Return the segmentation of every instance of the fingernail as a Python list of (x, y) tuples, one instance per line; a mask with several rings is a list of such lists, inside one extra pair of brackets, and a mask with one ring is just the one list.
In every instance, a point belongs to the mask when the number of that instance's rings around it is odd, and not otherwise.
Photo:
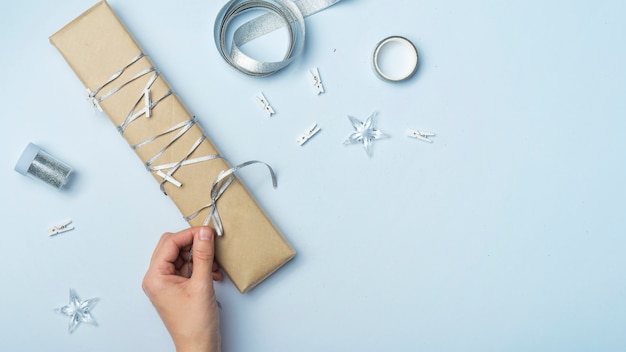
[(202, 240), (209, 240), (210, 238), (210, 233), (208, 228), (204, 227), (201, 227), (199, 231), (199, 239)]

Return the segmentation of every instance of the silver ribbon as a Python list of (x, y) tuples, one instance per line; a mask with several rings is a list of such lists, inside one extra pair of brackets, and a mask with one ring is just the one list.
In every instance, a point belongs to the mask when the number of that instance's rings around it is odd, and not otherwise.
[(96, 108), (100, 111), (103, 111), (100, 107), (99, 103), (116, 93), (135, 80), (150, 72), (156, 71), (154, 67), (152, 67), (142, 71), (126, 82), (120, 86), (96, 98), (96, 97), (100, 92), (103, 89), (122, 75), (125, 71), (127, 69), (142, 58), (146, 56), (144, 53), (140, 53), (135, 57), (125, 66), (120, 70), (116, 72), (102, 85), (93, 91), (89, 89), (88, 90), (89, 93), (88, 98), (92, 106)]
[[(222, 8), (217, 17), (214, 28), (215, 43), (222, 57), (232, 66), (238, 70), (249, 75), (260, 77), (270, 75), (284, 68), (296, 58), (304, 47), (305, 33), (305, 27), (304, 18), (320, 11), (340, 1), (338, 0), (231, 0)], [(283, 27), (287, 27), (290, 39), (288, 49), (282, 61), (268, 62), (257, 60), (245, 54), (240, 50), (241, 46), (255, 39)], [(229, 26), (235, 17), (246, 12), (261, 9), (269, 12), (245, 23), (235, 30), (230, 45), (230, 51), (227, 45), (226, 35)]]
[(235, 173), (242, 168), (255, 164), (262, 164), (266, 166), (270, 173), (273, 187), (277, 188), (277, 181), (275, 173), (271, 166), (261, 161), (252, 160), (254, 161), (248, 161), (226, 170), (221, 171), (216, 178), (212, 185), (210, 194), (212, 201), (192, 214), (185, 217), (185, 221), (190, 221), (199, 215), (204, 209), (211, 208), (203, 223), (206, 227), (212, 220), (218, 236), (222, 236), (224, 232), (222, 222), (217, 209), (217, 202), (219, 199), (232, 183), (235, 179)]
[[(189, 159), (190, 157), (207, 137), (203, 134), (195, 142), (184, 156), (179, 161), (160, 165), (154, 165), (157, 160), (178, 140), (197, 123), (195, 116), (190, 119), (179, 123), (152, 137), (131, 146), (131, 149), (136, 150), (163, 137), (176, 133), (167, 143), (167, 144), (144, 164), (148, 171), (161, 175), (162, 181), (160, 185), (161, 191), (167, 195), (164, 189), (165, 183), (175, 181), (174, 176), (175, 172), (184, 166), (224, 158), (218, 154), (207, 155)], [(154, 72), (147, 82), (140, 96), (127, 115), (126, 119), (116, 129), (123, 135), (129, 125), (143, 116), (150, 119), (152, 109), (167, 97), (175, 93), (171, 90), (167, 91), (164, 95), (155, 101), (152, 101), (150, 89), (159, 76), (157, 69), (152, 67), (143, 70), (117, 87), (104, 94), (97, 96), (104, 88), (115, 81), (130, 67), (146, 55), (142, 53), (135, 57), (123, 68), (115, 73), (101, 86), (93, 91), (89, 89), (89, 102), (100, 110), (99, 103), (118, 92), (132, 82), (150, 73)], [(275, 173), (271, 166), (263, 162), (254, 160), (245, 162), (229, 169), (221, 171), (213, 182), (210, 193), (211, 202), (201, 208), (192, 214), (184, 217), (186, 221), (192, 220), (207, 208), (211, 208), (203, 224), (208, 227), (212, 220), (218, 236), (222, 236), (225, 231), (217, 208), (217, 202), (236, 178), (235, 173), (242, 168), (255, 164), (263, 164), (269, 169), (273, 187), (277, 188), (277, 181)], [(137, 110), (143, 100), (145, 106)]]

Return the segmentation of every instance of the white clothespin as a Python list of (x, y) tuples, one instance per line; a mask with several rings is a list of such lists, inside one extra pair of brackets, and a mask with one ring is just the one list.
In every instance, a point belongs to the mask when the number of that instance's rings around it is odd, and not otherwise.
[(319, 71), (317, 67), (315, 67), (313, 72), (310, 70), (309, 72), (311, 76), (313, 83), (314, 88), (317, 94), (320, 95), (320, 94), (325, 92)]
[(94, 109), (95, 112), (96, 108), (99, 112), (103, 112), (103, 110), (100, 105), (98, 99), (94, 96), (92, 96), (92, 91), (88, 88), (86, 89), (87, 93), (87, 98), (90, 104)]
[(141, 110), (145, 110), (146, 117), (150, 118), (151, 116), (152, 103), (151, 98), (151, 92), (149, 88), (146, 88), (144, 92), (144, 103), (145, 107)]
[(144, 101), (144, 107), (133, 115), (133, 119), (137, 118), (143, 114), (145, 114), (147, 118), (151, 118), (152, 103), (151, 96), (151, 92), (149, 88), (146, 88), (143, 93)]
[(311, 127), (303, 134), (298, 137), (297, 141), (301, 147), (303, 145), (316, 134), (321, 130), (318, 126), (317, 124), (316, 124)]
[(48, 232), (49, 236), (53, 236), (61, 233), (69, 231), (74, 229), (74, 226), (71, 225), (72, 221), (73, 220), (68, 220), (58, 225), (52, 227), (48, 229)]
[(157, 170), (156, 172), (158, 176), (171, 183), (177, 187), (179, 188), (182, 187), (182, 183), (177, 180), (171, 176), (168, 175), (160, 170)]
[(434, 133), (418, 131), (419, 130), (408, 129), (407, 134), (409, 137), (414, 138), (421, 140), (425, 142), (432, 143), (433, 141), (427, 137), (435, 136), (435, 134)]
[(262, 92), (259, 94), (261, 95), (256, 97), (264, 110), (265, 110), (269, 118), (270, 117), (275, 113), (275, 112), (273, 108), (271, 106), (269, 102)]

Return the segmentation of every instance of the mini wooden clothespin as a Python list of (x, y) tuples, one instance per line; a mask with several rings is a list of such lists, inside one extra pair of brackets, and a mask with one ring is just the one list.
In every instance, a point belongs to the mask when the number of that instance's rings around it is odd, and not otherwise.
[(314, 70), (310, 70), (309, 73), (310, 73), (313, 84), (315, 91), (318, 95), (325, 92), (323, 84), (321, 80), (321, 75), (320, 77), (319, 71), (317, 67), (315, 67)]
[(434, 141), (428, 138), (436, 135), (434, 133), (418, 131), (418, 130), (409, 129), (407, 132), (408, 137), (415, 138), (425, 142), (431, 143)]
[(146, 117), (150, 118), (151, 116), (152, 105), (150, 88), (146, 88), (143, 93), (144, 97), (144, 107), (141, 111), (141, 112), (145, 112), (146, 116)]
[(138, 111), (133, 115), (133, 120), (137, 118), (143, 114), (145, 114), (147, 118), (151, 118), (151, 111), (153, 107), (152, 105), (151, 94), (150, 88), (146, 88), (143, 93), (144, 103), (144, 107)]
[(91, 90), (88, 88), (86, 89), (87, 93), (87, 98), (94, 111), (97, 110), (100, 112), (103, 112), (103, 109), (101, 108), (99, 100), (93, 95)]
[(72, 221), (73, 220), (68, 220), (58, 225), (52, 227), (48, 229), (48, 232), (49, 236), (53, 236), (62, 233), (69, 231), (74, 230), (74, 226), (71, 225)]
[(269, 102), (262, 92), (259, 94), (261, 95), (256, 97), (262, 107), (266, 112), (269, 118), (270, 117), (275, 113), (275, 112), (273, 108), (271, 106)]
[(145, 113), (147, 118), (148, 117), (152, 117), (152, 96), (150, 93), (150, 88), (146, 88), (143, 92), (143, 99), (144, 107), (136, 113), (140, 115)]
[(182, 183), (171, 176), (165, 173), (160, 170), (157, 170), (156, 172), (158, 176), (162, 178), (164, 180), (171, 183), (177, 187), (178, 188), (182, 187)]
[(318, 126), (317, 124), (316, 124), (311, 127), (304, 133), (298, 137), (297, 141), (301, 147), (303, 145), (316, 134), (321, 130)]

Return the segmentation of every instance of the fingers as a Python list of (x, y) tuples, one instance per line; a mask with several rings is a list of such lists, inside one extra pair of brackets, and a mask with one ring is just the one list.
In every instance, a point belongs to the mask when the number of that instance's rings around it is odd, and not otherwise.
[[(223, 277), (223, 273), (219, 270), (220, 268), (216, 261), (214, 261), (212, 268), (212, 277), (214, 281), (222, 281), (224, 276)], [(179, 271), (185, 275), (183, 276), (190, 277), (189, 272), (190, 274), (193, 270), (193, 260), (189, 262), (187, 266), (183, 266)]]
[[(152, 270), (156, 271), (158, 274), (167, 275), (175, 274), (180, 276), (189, 277), (189, 273), (199, 270), (203, 271), (197, 275), (205, 278), (208, 277), (216, 281), (221, 281), (224, 275), (219, 270), (219, 265), (214, 260), (214, 239), (215, 233), (213, 229), (209, 227), (194, 227), (175, 233), (164, 233), (161, 237), (152, 256)], [(190, 251), (193, 247), (193, 259), (190, 264)], [(208, 238), (206, 241), (199, 238), (201, 233), (203, 238)]]
[(157, 254), (159, 249), (162, 245), (166, 237), (171, 236), (172, 234), (168, 232), (164, 233), (163, 233), (159, 239), (159, 240), (156, 245), (151, 258), (151, 262), (153, 262), (156, 254)]
[[(215, 281), (222, 281), (224, 277), (222, 272), (219, 270), (220, 268), (217, 262), (214, 260), (212, 267), (212, 279)], [(183, 276), (190, 277), (189, 273), (193, 272), (193, 260), (189, 262), (188, 261), (188, 266), (183, 266), (179, 271)]]
[(157, 245), (152, 257), (152, 264), (158, 272), (166, 274), (171, 274), (172, 269), (176, 266), (178, 260), (181, 252), (188, 251), (193, 242), (194, 234), (193, 227), (176, 233), (166, 233), (162, 235)]
[(223, 279), (223, 274), (220, 270), (219, 272), (219, 265), (214, 260), (212, 270), (212, 279), (215, 281), (222, 281)]
[(209, 227), (200, 227), (195, 229), (193, 245), (193, 267), (192, 280), (200, 280), (205, 281), (213, 279), (214, 275), (213, 264), (214, 266), (214, 241), (215, 231)]
[[(223, 274), (219, 271), (219, 267), (214, 260), (214, 239), (215, 231), (208, 227), (194, 227), (175, 233), (166, 233), (162, 235), (153, 253), (149, 269), (146, 273), (142, 282), (142, 287), (150, 299), (157, 294), (166, 283), (182, 283), (191, 277), (204, 286), (212, 280), (219, 281), (223, 280)], [(193, 262), (190, 254), (193, 249)]]

